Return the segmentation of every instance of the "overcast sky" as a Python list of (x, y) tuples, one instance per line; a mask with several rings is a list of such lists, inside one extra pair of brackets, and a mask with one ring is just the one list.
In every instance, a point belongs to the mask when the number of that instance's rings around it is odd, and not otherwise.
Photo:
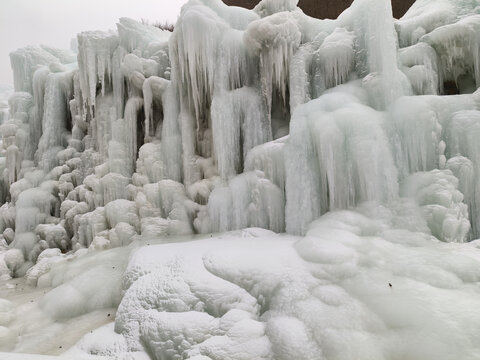
[(162, 21), (175, 22), (182, 6), (187, 0), (0, 0), (0, 83), (14, 84), (8, 54), (18, 48), (28, 45), (35, 45), (44, 44), (62, 48), (69, 48), (71, 39), (75, 37), (78, 32), (89, 30), (101, 30), (114, 29), (119, 17), (128, 17), (138, 20), (143, 18), (152, 21)]

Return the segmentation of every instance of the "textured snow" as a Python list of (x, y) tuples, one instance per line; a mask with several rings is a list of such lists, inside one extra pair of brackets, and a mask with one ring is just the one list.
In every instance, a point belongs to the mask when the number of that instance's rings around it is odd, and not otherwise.
[(419, 359), (477, 359), (480, 353), (476, 337), (479, 327), (478, 308), (478, 250), (475, 244), (443, 244), (430, 235), (422, 233), (427, 226), (414, 203), (403, 202), (392, 208), (365, 205), (354, 211), (331, 212), (312, 223), (304, 238), (281, 236), (259, 229), (251, 229), (222, 235), (217, 238), (177, 244), (153, 245), (140, 248), (133, 255), (122, 278), (123, 297), (116, 316), (115, 327), (102, 329), (103, 342), (93, 336), (87, 337), (74, 349), (98, 354), (119, 356), (125, 352), (135, 354), (144, 350), (152, 358), (227, 359), (342, 359), (356, 357), (372, 359), (398, 358)]
[(16, 90), (0, 89), (0, 351), (56, 355), (65, 352), (65, 358), (97, 356), (120, 359), (403, 359), (416, 360), (479, 359), (479, 285), (480, 177), (480, 5), (471, 0), (418, 0), (402, 19), (394, 20), (389, 0), (357, 0), (334, 21), (307, 17), (293, 0), (263, 0), (252, 10), (230, 7), (217, 0), (191, 0), (185, 4), (172, 33), (122, 17), (114, 31), (82, 31), (74, 42), (75, 52), (45, 46), (25, 47), (10, 54)]

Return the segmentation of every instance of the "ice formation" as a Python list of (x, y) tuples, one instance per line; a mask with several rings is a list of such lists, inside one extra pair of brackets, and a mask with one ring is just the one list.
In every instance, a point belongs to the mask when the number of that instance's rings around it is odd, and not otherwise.
[[(357, 0), (334, 21), (308, 18), (293, 0), (263, 0), (252, 10), (226, 6), (219, 0), (189, 0), (171, 33), (123, 17), (112, 32), (88, 31), (78, 34), (76, 50), (60, 50), (46, 46), (22, 48), (10, 54), (16, 91), (6, 101), (0, 96), (1, 155), (0, 160), (0, 278), (23, 277), (27, 285), (49, 290), (38, 304), (20, 308), (39, 320), (39, 325), (27, 328), (15, 314), (14, 304), (0, 298), (0, 350), (23, 352), (53, 352), (42, 341), (67, 329), (75, 319), (92, 320), (105, 308), (118, 309), (114, 324), (99, 321), (93, 334), (69, 339), (71, 357), (93, 355), (142, 359), (353, 359), (479, 359), (478, 275), (480, 224), (480, 45), (480, 3), (468, 0), (418, 0), (401, 20), (393, 19), (390, 0)], [(201, 240), (177, 244), (157, 244), (195, 239), (197, 235)], [(29, 336), (17, 340), (14, 334), (23, 331)]]

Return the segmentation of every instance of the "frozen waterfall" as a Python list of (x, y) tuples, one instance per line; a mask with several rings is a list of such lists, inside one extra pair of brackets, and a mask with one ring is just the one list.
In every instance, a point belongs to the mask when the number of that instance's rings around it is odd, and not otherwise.
[[(72, 354), (95, 354), (120, 358), (129, 352), (136, 359), (352, 359), (480, 359), (480, 347), (476, 338), (480, 322), (479, 307), (480, 217), (480, 2), (463, 0), (418, 0), (402, 19), (393, 19), (389, 0), (357, 0), (335, 20), (318, 20), (305, 15), (294, 0), (263, 0), (252, 10), (227, 6), (219, 0), (190, 0), (183, 8), (172, 33), (122, 17), (115, 31), (85, 31), (77, 35), (78, 50), (61, 50), (46, 46), (21, 48), (10, 55), (16, 91), (0, 107), (0, 277), (4, 280), (23, 277), (28, 285), (49, 289), (40, 306), (43, 317), (58, 320), (91, 314), (104, 308), (118, 308), (115, 323), (100, 328), (72, 347)], [(28, 341), (15, 343), (2, 313), (10, 314), (9, 301), (0, 299), (0, 350), (30, 351), (39, 347)], [(390, 290), (370, 284), (369, 280), (387, 283), (397, 281)], [(400, 313), (388, 314), (387, 301), (395, 302)], [(397, 284), (401, 288), (420, 292), (394, 295)], [(88, 281), (96, 277), (108, 284), (104, 289)], [(198, 238), (203, 240), (178, 244), (152, 245)], [(450, 315), (464, 305), (472, 314)], [(448, 254), (456, 254), (465, 265), (454, 264)], [(423, 304), (421, 293), (439, 299)], [(417, 336), (425, 336), (425, 347), (414, 341)], [(68, 293), (77, 301), (58, 300)], [(447, 315), (440, 320), (433, 307)], [(416, 315), (425, 321), (426, 335)], [(404, 264), (394, 254), (410, 259)]]

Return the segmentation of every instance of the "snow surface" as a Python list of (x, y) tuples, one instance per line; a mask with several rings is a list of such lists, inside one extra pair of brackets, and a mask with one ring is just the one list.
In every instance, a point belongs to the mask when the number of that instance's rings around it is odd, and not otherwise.
[(78, 34), (76, 52), (44, 46), (22, 48), (10, 54), (16, 91), (0, 88), (0, 351), (86, 358), (93, 356), (120, 359), (404, 359), (415, 360), (480, 359), (480, 347), (476, 337), (480, 329), (479, 297), (480, 167), (480, 4), (470, 0), (418, 0), (400, 20), (394, 20), (389, 0), (357, 0), (334, 21), (308, 18), (293, 0), (263, 0), (252, 10), (227, 6), (219, 0), (190, 0), (184, 7), (172, 33), (121, 17), (115, 31), (86, 31)]

